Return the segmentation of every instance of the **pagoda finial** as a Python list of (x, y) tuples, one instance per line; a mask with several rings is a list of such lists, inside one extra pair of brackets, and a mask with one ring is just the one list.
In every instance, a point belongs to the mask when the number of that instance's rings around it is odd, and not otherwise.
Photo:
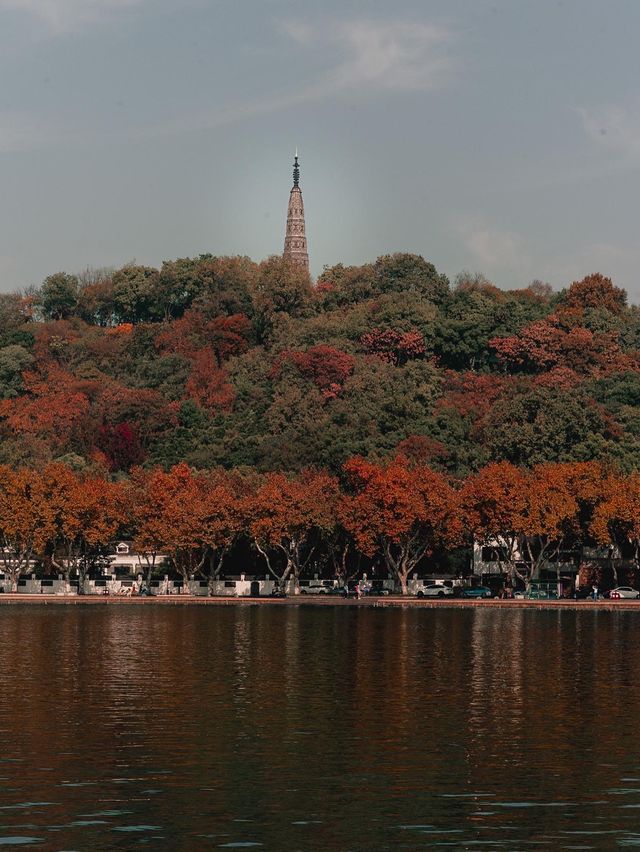
[(298, 161), (298, 152), (296, 146), (294, 163), (293, 170), (293, 183), (294, 187), (298, 187), (299, 183), (300, 171)]

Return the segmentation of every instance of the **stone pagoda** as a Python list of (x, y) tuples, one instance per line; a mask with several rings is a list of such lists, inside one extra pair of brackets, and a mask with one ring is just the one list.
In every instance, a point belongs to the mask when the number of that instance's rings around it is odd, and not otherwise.
[(309, 262), (305, 229), (304, 209), (302, 192), (299, 186), (300, 171), (297, 150), (296, 151), (293, 169), (293, 184), (290, 194), (288, 208), (285, 240), (283, 257), (309, 272)]

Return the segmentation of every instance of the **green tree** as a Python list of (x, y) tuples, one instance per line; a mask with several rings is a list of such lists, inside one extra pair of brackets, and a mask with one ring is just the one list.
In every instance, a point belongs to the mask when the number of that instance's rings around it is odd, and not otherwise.
[(506, 460), (518, 465), (530, 466), (544, 462), (597, 460), (607, 454), (608, 440), (616, 438), (616, 429), (598, 405), (580, 388), (565, 390), (554, 388), (537, 387), (497, 402), (482, 426), (482, 433), (488, 453), (493, 461)]
[(378, 258), (374, 266), (375, 279), (378, 292), (383, 293), (395, 292), (408, 293), (414, 293), (436, 304), (441, 304), (449, 297), (449, 282), (446, 276), (437, 272), (436, 267), (419, 255), (404, 253), (396, 253), (391, 255), (385, 255)]
[(269, 337), (274, 318), (279, 313), (285, 313), (293, 317), (302, 316), (309, 306), (312, 294), (310, 277), (305, 270), (279, 256), (272, 256), (259, 265), (258, 274), (253, 293), (254, 319), (258, 340), (263, 341)]
[(0, 349), (0, 399), (9, 399), (17, 396), (24, 388), (22, 377), (22, 372), (34, 362), (34, 356), (23, 347), (18, 345), (10, 345)]
[(154, 308), (155, 289), (158, 282), (158, 272), (155, 268), (130, 264), (115, 272), (113, 276), (113, 300), (115, 312), (120, 322), (136, 323), (160, 318)]
[(73, 316), (78, 304), (79, 288), (77, 277), (63, 272), (59, 272), (46, 278), (41, 287), (39, 297), (44, 318), (55, 320), (66, 319)]

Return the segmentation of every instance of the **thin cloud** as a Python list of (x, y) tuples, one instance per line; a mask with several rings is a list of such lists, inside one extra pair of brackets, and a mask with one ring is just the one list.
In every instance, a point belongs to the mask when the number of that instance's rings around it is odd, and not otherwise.
[(286, 22), (281, 28), (291, 39), (305, 48), (316, 47), (330, 54), (338, 50), (343, 54), (336, 65), (329, 69), (307, 88), (307, 96), (327, 95), (355, 87), (372, 86), (380, 88), (401, 90), (430, 89), (445, 83), (457, 65), (450, 52), (453, 37), (449, 31), (431, 24), (401, 21), (372, 21), (360, 20), (341, 22), (327, 27), (298, 22)]
[(142, 4), (145, 0), (0, 0), (0, 12), (14, 12), (23, 13), (40, 24), (50, 35), (61, 35), (80, 30), (89, 25), (93, 25), (116, 18), (124, 11)]
[(510, 231), (498, 228), (479, 221), (478, 220), (464, 222), (461, 227), (463, 243), (475, 263), (480, 265), (487, 272), (499, 271), (522, 272), (530, 267), (530, 258), (526, 250), (525, 243), (522, 237)]
[[(232, 105), (196, 120), (194, 129), (219, 127), (256, 116), (285, 110), (300, 105), (356, 92), (431, 90), (445, 85), (459, 65), (452, 55), (453, 34), (442, 28), (426, 24), (392, 21), (357, 21), (343, 22), (327, 27), (289, 21), (281, 25), (281, 31), (294, 43), (306, 49), (317, 49), (328, 55), (339, 54), (335, 63), (313, 79), (298, 84), (295, 89), (271, 94), (258, 100)], [(176, 125), (176, 130), (184, 130), (182, 121)]]
[[(432, 90), (446, 84), (458, 65), (451, 52), (454, 39), (450, 32), (430, 24), (393, 21), (349, 21), (326, 26), (316, 26), (303, 22), (288, 22), (279, 28), (289, 41), (332, 58), (325, 70), (289, 89), (274, 92), (255, 99), (211, 107), (190, 115), (176, 115), (174, 120), (111, 131), (100, 130), (100, 141), (139, 140), (227, 126), (262, 115), (285, 111), (294, 107), (343, 95), (396, 91)], [(40, 18), (55, 33), (67, 32), (82, 25), (108, 19), (126, 10), (143, 4), (146, 0), (0, 0), (0, 9), (20, 9)], [(87, 143), (93, 133), (83, 125), (69, 134), (70, 122), (64, 131), (51, 125), (36, 128), (26, 118), (4, 117), (0, 114), (0, 150), (18, 150), (50, 144)]]

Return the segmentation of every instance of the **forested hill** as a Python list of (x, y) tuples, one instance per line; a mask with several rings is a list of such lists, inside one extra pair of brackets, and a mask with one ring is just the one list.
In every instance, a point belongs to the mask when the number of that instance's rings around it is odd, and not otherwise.
[(295, 471), (310, 465), (336, 471), (354, 454), (381, 460), (401, 451), (406, 457), (461, 477), (496, 459), (527, 466), (545, 461), (612, 460), (626, 472), (640, 463), (640, 310), (628, 306), (625, 292), (597, 273), (556, 292), (539, 281), (521, 290), (501, 291), (478, 275), (461, 275), (454, 286), (419, 255), (395, 254), (361, 267), (327, 267), (315, 285), (276, 256), (257, 265), (245, 257), (203, 257), (166, 262), (161, 269), (130, 265), (116, 271), (89, 272), (79, 277), (61, 273), (48, 277), (37, 292), (0, 295), (0, 464), (37, 466), (59, 459), (77, 470), (126, 472), (136, 465), (169, 467), (182, 460), (197, 468), (250, 466), (263, 470)]

